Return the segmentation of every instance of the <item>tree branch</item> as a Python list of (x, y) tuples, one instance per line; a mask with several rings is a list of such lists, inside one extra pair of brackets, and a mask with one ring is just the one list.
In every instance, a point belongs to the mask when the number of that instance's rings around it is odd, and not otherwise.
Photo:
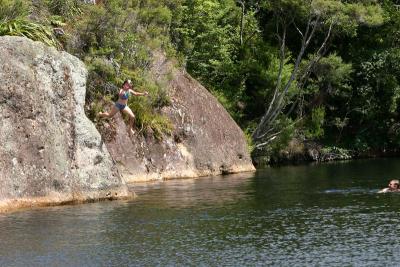
[(301, 36), (303, 40), (304, 36), (304, 35), (301, 31), (297, 26), (295, 22), (293, 23), (296, 29), (299, 33)]
[(329, 39), (331, 35), (332, 29), (335, 23), (335, 21), (332, 21), (329, 27), (327, 35), (325, 36), (324, 40), (319, 48), (316, 53), (317, 56), (312, 59), (306, 67), (306, 69), (304, 73), (300, 79), (299, 80), (300, 87), (302, 87), (304, 84), (309, 74), (312, 67), (325, 55), (326, 51), (327, 44)]
[(285, 56), (285, 51), (286, 31), (286, 27), (287, 27), (284, 23), (283, 28), (283, 30), (282, 37), (279, 36), (279, 22), (278, 20), (276, 26), (278, 39), (281, 43), (280, 48), (280, 63), (278, 73), (278, 77), (277, 84), (275, 87), (274, 93), (271, 101), (267, 110), (261, 120), (252, 136), (254, 140), (255, 139), (260, 139), (259, 135), (261, 130), (266, 123), (269, 119), (268, 118), (272, 109), (275, 104), (276, 99), (279, 93), (280, 87), (281, 87), (282, 73), (284, 64)]
[[(284, 99), (292, 83), (295, 79), (299, 68), (300, 63), (304, 55), (305, 51), (314, 35), (319, 23), (320, 16), (315, 17), (317, 18), (313, 22), (313, 15), (310, 13), (305, 31), (303, 35), (301, 48), (297, 57), (290, 77), (281, 93), (279, 92), (280, 90), (282, 78), (282, 74), (284, 62), (284, 49), (286, 34), (286, 30), (287, 24), (283, 23), (284, 27), (283, 32), (280, 51), (281, 58), (280, 59), (280, 68), (279, 68), (277, 85), (276, 85), (273, 97), (266, 112), (265, 113), (252, 136), (255, 141), (260, 140), (261, 136), (265, 136), (266, 133), (261, 134), (261, 130), (266, 128), (266, 126), (270, 124), (277, 119), (278, 116), (281, 112), (284, 105)], [(277, 32), (279, 37), (279, 25), (277, 21)], [(295, 25), (294, 20), (290, 21)]]

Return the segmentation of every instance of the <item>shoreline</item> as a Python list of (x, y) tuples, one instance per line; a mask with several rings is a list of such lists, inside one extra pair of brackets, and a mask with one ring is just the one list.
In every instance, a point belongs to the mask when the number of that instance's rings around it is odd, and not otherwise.
[(282, 150), (278, 153), (268, 153), (271, 151), (254, 151), (252, 155), (253, 164), (258, 168), (279, 166), (294, 165), (313, 163), (347, 160), (369, 159), (378, 158), (400, 157), (400, 149), (371, 149), (363, 151), (358, 151), (335, 146), (330, 147), (324, 146), (315, 142), (306, 142), (302, 143), (295, 139), (293, 142), (289, 143), (288, 147)]
[(39, 208), (59, 206), (74, 205), (107, 201), (122, 200), (131, 200), (138, 197), (134, 191), (134, 185), (142, 185), (151, 184), (156, 182), (160, 182), (176, 180), (182, 180), (199, 179), (212, 176), (221, 176), (234, 174), (249, 173), (255, 172), (258, 169), (239, 168), (241, 171), (234, 171), (227, 173), (201, 173), (204, 175), (190, 176), (171, 176), (155, 178), (155, 176), (149, 176), (154, 179), (137, 179), (134, 181), (126, 181), (126, 185), (133, 190), (126, 191), (121, 189), (105, 190), (98, 192), (89, 192), (70, 194), (55, 192), (51, 192), (48, 196), (42, 197), (18, 198), (13, 198), (4, 200), (0, 200), (0, 214), (3, 214)]
[(137, 197), (134, 191), (119, 189), (117, 190), (102, 190), (98, 192), (83, 192), (69, 194), (56, 192), (51, 192), (48, 196), (36, 197), (14, 198), (0, 200), (0, 214), (3, 214), (15, 212), (23, 210), (30, 210), (30, 209), (47, 207), (58, 206), (75, 205), (79, 204), (100, 202), (105, 201), (122, 200), (126, 200), (133, 199)]

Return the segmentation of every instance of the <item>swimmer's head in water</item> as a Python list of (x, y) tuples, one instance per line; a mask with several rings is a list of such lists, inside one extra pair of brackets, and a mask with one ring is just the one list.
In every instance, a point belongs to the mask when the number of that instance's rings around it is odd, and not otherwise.
[(399, 189), (399, 184), (400, 184), (399, 180), (395, 179), (396, 180), (391, 180), (389, 183), (389, 188), (395, 189)]

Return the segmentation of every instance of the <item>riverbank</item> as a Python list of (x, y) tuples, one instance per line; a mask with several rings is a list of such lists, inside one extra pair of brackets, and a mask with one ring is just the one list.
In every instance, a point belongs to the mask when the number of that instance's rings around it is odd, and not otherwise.
[(268, 166), (298, 164), (314, 162), (324, 162), (344, 160), (350, 160), (374, 158), (387, 157), (396, 157), (400, 156), (400, 149), (382, 149), (354, 150), (333, 146), (328, 147), (314, 141), (302, 142), (296, 139), (292, 139), (286, 148), (281, 150), (277, 153), (272, 153), (267, 150), (262, 150), (254, 151), (252, 155), (254, 165), (258, 168), (262, 168)]
[(128, 200), (136, 198), (136, 194), (127, 190), (121, 193), (121, 188), (117, 188), (114, 190), (101, 190), (94, 192), (87, 192), (76, 194), (69, 194), (57, 192), (50, 192), (47, 196), (41, 197), (28, 197), (9, 199), (4, 200), (0, 201), (0, 213), (8, 213), (28, 209), (35, 208), (56, 206), (71, 205), (89, 203), (105, 201), (118, 200)]

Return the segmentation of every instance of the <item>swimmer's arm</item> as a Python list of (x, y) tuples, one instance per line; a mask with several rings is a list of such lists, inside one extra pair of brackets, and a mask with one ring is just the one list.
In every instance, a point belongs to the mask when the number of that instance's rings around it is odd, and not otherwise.
[(384, 193), (388, 192), (388, 188), (385, 188), (379, 191), (377, 192), (380, 193)]
[(145, 96), (149, 94), (147, 91), (143, 92), (143, 93), (135, 91), (131, 89), (129, 89), (130, 93), (135, 96)]

